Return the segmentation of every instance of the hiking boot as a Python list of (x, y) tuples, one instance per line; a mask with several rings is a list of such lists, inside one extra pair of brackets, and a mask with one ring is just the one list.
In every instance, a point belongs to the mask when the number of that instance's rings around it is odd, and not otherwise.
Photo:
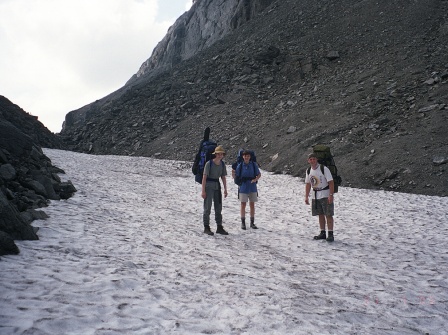
[(243, 222), (241, 225), (241, 229), (246, 230), (246, 224)]
[(326, 241), (331, 242), (335, 241), (334, 240), (334, 236), (333, 235), (329, 235), (326, 239)]
[(251, 223), (250, 226), (252, 229), (258, 229), (258, 227), (253, 223)]
[(218, 225), (217, 228), (216, 233), (224, 235), (228, 235), (228, 232), (224, 230), (224, 229), (222, 225)]
[(326, 239), (326, 233), (325, 231), (321, 231), (321, 233), (319, 235), (315, 236), (314, 235), (314, 240), (317, 240)]
[(208, 235), (212, 235), (211, 236), (215, 234), (210, 230), (210, 226), (204, 226), (204, 233)]

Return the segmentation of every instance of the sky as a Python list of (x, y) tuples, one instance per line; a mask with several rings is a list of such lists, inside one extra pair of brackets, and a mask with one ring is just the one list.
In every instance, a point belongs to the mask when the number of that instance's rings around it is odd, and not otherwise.
[(250, 335), (269, 334), (396, 335), (447, 334), (446, 319), (448, 312), (448, 252), (445, 247), (447, 235), (448, 198), (340, 187), (335, 196), (335, 242), (312, 240), (319, 231), (317, 218), (311, 216), (310, 206), (305, 204), (303, 179), (261, 171), (262, 175), (258, 183), (259, 200), (256, 204), (255, 222), (259, 229), (241, 230), (237, 186), (228, 180), (229, 196), (223, 199), (223, 224), (229, 236), (203, 234), (201, 186), (194, 182), (190, 162), (158, 160), (146, 157), (92, 155), (44, 148), (45, 154), (67, 174), (59, 176), (64, 180), (71, 180), (78, 191), (69, 200), (53, 201), (43, 209), (50, 218), (31, 223), (38, 229), (39, 241), (16, 241), (21, 254), (0, 257), (0, 331), (1, 335), (32, 334), (98, 335), (181, 334)]
[(36, 116), (50, 130), (55, 133), (60, 131), (66, 114), (107, 95), (123, 86), (138, 70), (141, 64), (150, 57), (154, 48), (177, 18), (191, 7), (192, 0), (32, 0), (0, 0), (0, 93), (30, 114)]

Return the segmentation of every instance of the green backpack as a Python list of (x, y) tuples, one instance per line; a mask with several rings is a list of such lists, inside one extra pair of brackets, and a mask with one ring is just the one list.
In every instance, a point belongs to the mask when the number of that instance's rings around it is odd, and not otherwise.
[[(342, 183), (342, 178), (338, 174), (338, 170), (335, 164), (334, 159), (328, 146), (320, 144), (313, 146), (313, 153), (317, 155), (319, 165), (320, 163), (322, 173), (324, 173), (324, 166), (326, 166), (330, 171), (332, 175), (334, 183), (334, 193), (338, 193), (338, 188)], [(310, 174), (310, 166), (307, 170), (307, 174)]]

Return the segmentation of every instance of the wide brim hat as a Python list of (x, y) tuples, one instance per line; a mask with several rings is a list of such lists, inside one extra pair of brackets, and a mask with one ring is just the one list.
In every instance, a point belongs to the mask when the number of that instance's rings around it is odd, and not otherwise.
[(222, 146), (220, 145), (218, 145), (215, 149), (213, 153), (214, 154), (220, 153), (225, 154), (226, 152)]

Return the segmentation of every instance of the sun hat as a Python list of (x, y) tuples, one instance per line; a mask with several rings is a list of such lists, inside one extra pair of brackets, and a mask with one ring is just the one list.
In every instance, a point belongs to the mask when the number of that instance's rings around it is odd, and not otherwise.
[(212, 154), (215, 154), (220, 153), (224, 154), (226, 153), (224, 149), (220, 144), (219, 146), (217, 146)]

